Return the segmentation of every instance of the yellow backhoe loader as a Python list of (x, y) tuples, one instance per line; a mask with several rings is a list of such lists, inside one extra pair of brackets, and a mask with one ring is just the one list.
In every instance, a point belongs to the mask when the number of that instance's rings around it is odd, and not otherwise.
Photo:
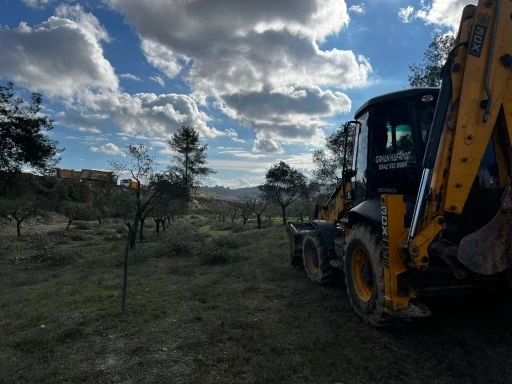
[(355, 112), (355, 120), (345, 124), (346, 139), (353, 135), (353, 160), (350, 170), (345, 160), (342, 180), (327, 203), (320, 209), (318, 219), (307, 223), (290, 223), (288, 227), (292, 265), (303, 265), (311, 282), (323, 283), (332, 280), (338, 271), (343, 271), (348, 295), (355, 312), (367, 323), (377, 326), (393, 323), (402, 318), (430, 316), (430, 309), (421, 301), (422, 297), (473, 288), (496, 288), (501, 280), (508, 278), (512, 265), (512, 0), (480, 0), (477, 6), (469, 5), (464, 8), (455, 45), (444, 67), (441, 88), (414, 88), (376, 97), (368, 101)]

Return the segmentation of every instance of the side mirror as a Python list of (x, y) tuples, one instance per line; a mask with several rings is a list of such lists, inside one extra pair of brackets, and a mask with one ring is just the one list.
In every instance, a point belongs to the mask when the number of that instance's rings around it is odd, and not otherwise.
[(350, 179), (356, 175), (356, 173), (355, 171), (351, 169), (346, 169), (348, 170), (344, 170), (342, 175), (344, 180)]

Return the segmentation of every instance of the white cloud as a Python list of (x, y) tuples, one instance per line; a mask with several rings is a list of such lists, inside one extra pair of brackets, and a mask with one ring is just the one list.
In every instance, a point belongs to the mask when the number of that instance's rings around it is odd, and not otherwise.
[(122, 156), (126, 156), (126, 154), (118, 147), (115, 144), (111, 143), (107, 143), (99, 147), (90, 147), (90, 151), (95, 152), (99, 152), (104, 153), (110, 155)]
[[(259, 31), (274, 30), (279, 31), (286, 30), (320, 40), (348, 25), (349, 18), (345, 1), (335, 0), (286, 0), (276, 1), (264, 0), (256, 2), (252, 0), (225, 0), (192, 2), (179, 0), (163, 0), (151, 2), (142, 2), (138, 0), (106, 0), (111, 6), (126, 15), (130, 22), (136, 26), (142, 35), (155, 37), (160, 41), (170, 39), (177, 45), (186, 41), (194, 41), (196, 45), (204, 45), (209, 43), (208, 39), (224, 40), (233, 36), (243, 36), (253, 31)], [(215, 36), (204, 35), (205, 30), (212, 32)]]
[(416, 17), (422, 19), (429, 24), (433, 24), (448, 27), (455, 33), (457, 32), (464, 7), (469, 4), (476, 4), (477, 0), (433, 0), (428, 3), (422, 3), (422, 9), (416, 13)]
[(92, 14), (85, 13), (80, 6), (59, 5), (56, 10), (55, 16), (50, 17), (47, 21), (30, 28), (26, 23), (21, 23), (15, 30), (0, 26), (0, 72), (4, 75), (13, 78), (15, 82), (25, 85), (48, 96), (70, 98), (85, 89), (90, 88), (113, 90), (118, 89), (118, 80), (110, 63), (104, 57), (100, 41), (109, 41), (109, 35)]
[(53, 2), (53, 0), (22, 0), (25, 5), (32, 8), (41, 8), (46, 6)]
[(259, 159), (267, 157), (267, 155), (263, 154), (258, 154), (249, 152), (242, 150), (223, 150), (216, 153), (221, 154), (229, 154), (234, 156), (235, 157), (245, 158), (252, 159)]
[(158, 76), (153, 76), (149, 78), (151, 79), (151, 80), (159, 84), (160, 86), (165, 87), (165, 82), (162, 77)]
[(263, 183), (265, 178), (266, 171), (272, 166), (280, 161), (284, 161), (310, 178), (314, 167), (311, 154), (306, 152), (293, 155), (282, 155), (276, 156), (271, 159), (268, 156), (265, 161), (261, 160), (257, 161), (252, 160), (234, 159), (236, 160), (214, 159), (209, 160), (209, 166), (221, 171), (243, 171), (249, 173), (242, 176), (243, 185), (234, 179), (224, 180), (212, 178), (208, 181), (207, 185), (222, 185), (237, 188), (251, 186), (255, 186)]
[(264, 180), (262, 176), (245, 175), (241, 177), (236, 177), (228, 179), (222, 179), (218, 178), (210, 177), (206, 179), (204, 184), (211, 187), (218, 185), (220, 185), (234, 189), (256, 186), (262, 184)]
[(362, 3), (358, 5), (353, 5), (349, 7), (348, 11), (351, 12), (361, 15), (365, 13), (365, 5), (366, 4)]
[(98, 135), (94, 136), (65, 136), (64, 139), (71, 140), (75, 140), (79, 141), (84, 144), (90, 145), (91, 144), (95, 144), (107, 141), (107, 137), (104, 136), (106, 135)]
[(149, 63), (160, 70), (169, 78), (173, 78), (181, 72), (182, 67), (179, 61), (185, 61), (187, 60), (186, 56), (174, 54), (174, 52), (158, 42), (151, 39), (143, 39), (141, 42), (141, 47)]
[(82, 132), (101, 133), (100, 127), (103, 125), (102, 120), (108, 118), (108, 115), (94, 114), (86, 114), (78, 112), (71, 110), (66, 111), (61, 111), (56, 114), (57, 118), (56, 125), (62, 125), (69, 128)]
[(410, 6), (405, 7), (407, 8), (400, 8), (398, 13), (398, 17), (400, 18), (403, 23), (410, 23), (412, 20), (414, 11), (414, 7)]
[[(326, 125), (325, 118), (350, 110), (350, 99), (340, 90), (367, 86), (372, 69), (367, 59), (350, 51), (337, 49), (323, 50), (318, 46), (327, 36), (338, 33), (348, 25), (349, 19), (346, 3), (342, 0), (291, 0), (273, 1), (233, 0), (199, 1), (163, 0), (152, 2), (143, 2), (135, 0), (108, 0), (109, 4), (125, 16), (127, 22), (135, 27), (141, 37), (141, 47), (149, 63), (171, 78), (180, 75), (191, 89), (194, 100), (206, 105), (213, 101), (226, 115), (255, 130), (260, 136), (254, 147), (279, 152), (289, 140), (312, 139), (318, 135), (318, 129)], [(364, 5), (352, 7), (351, 12), (363, 12)]]
[(224, 131), (226, 135), (227, 136), (233, 141), (241, 143), (246, 143), (246, 140), (245, 140), (238, 138), (238, 134), (235, 129), (229, 128)]
[(284, 152), (282, 147), (280, 143), (279, 143), (275, 140), (271, 138), (265, 137), (259, 136), (261, 137), (257, 137), (254, 143), (253, 150), (255, 151), (259, 151), (273, 153), (282, 153)]
[(173, 156), (177, 153), (175, 152), (170, 148), (165, 148), (163, 149), (158, 151), (160, 154), (169, 156)]
[(122, 78), (131, 80), (141, 82), (142, 80), (141, 78), (133, 74), (129, 73), (124, 73), (126, 74), (120, 74), (119, 77)]
[(97, 128), (80, 127), (76, 129), (80, 132), (97, 133), (102, 133), (100, 132), (102, 131)]
[(144, 135), (151, 140), (165, 140), (182, 125), (190, 126), (197, 130), (205, 137), (214, 137), (223, 136), (222, 132), (208, 125), (211, 118), (199, 109), (194, 99), (187, 95), (177, 94), (169, 94), (139, 93), (131, 95), (126, 93), (117, 92), (97, 94), (92, 92), (87, 92), (79, 97), (80, 104), (100, 113), (109, 115), (118, 126), (123, 134), (130, 137)]

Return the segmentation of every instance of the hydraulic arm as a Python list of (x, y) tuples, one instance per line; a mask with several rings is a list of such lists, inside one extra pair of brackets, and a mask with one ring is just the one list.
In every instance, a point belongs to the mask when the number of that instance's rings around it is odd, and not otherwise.
[(512, 2), (507, 0), (492, 1), (480, 0), (478, 6), (468, 6), (464, 9), (455, 47), (445, 66), (442, 85), (423, 163), (424, 171), (406, 247), (416, 268), (422, 270), (429, 265), (429, 248), (443, 230), (450, 215), (461, 215), (464, 209), (489, 142), (493, 144), (500, 176), (499, 184), (503, 189), (501, 208), (496, 216), (478, 232), (465, 237), (456, 250), (458, 260), (475, 272), (482, 274), (492, 274), (500, 272), (510, 267), (509, 246), (511, 226), (510, 215), (511, 207), (510, 185), (512, 121)]

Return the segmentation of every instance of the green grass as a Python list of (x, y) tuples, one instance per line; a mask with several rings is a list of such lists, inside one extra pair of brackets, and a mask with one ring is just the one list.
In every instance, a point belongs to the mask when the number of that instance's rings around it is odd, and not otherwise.
[[(83, 231), (90, 239), (74, 242), (67, 233), (56, 235), (63, 240), (57, 247), (57, 251), (81, 251), (85, 254), (69, 265), (55, 266), (44, 263), (37, 264), (0, 262), (0, 383), (54, 383), (98, 382), (254, 383), (506, 383), (512, 375), (511, 356), (512, 326), (509, 318), (489, 315), (482, 319), (448, 310), (428, 320), (389, 330), (370, 329), (353, 315), (342, 284), (315, 287), (306, 280), (304, 272), (288, 266), (288, 240), (283, 226), (232, 234), (226, 230), (220, 236), (205, 222), (201, 229), (205, 238), (188, 233), (192, 230), (183, 220), (173, 224), (165, 234), (147, 230), (148, 242), (137, 248), (147, 249), (148, 256), (129, 265), (127, 312), (120, 314), (122, 271), (120, 263), (123, 240), (103, 242), (104, 233)], [(158, 249), (174, 235), (188, 240), (211, 238), (218, 242), (214, 246), (236, 251), (239, 261), (220, 265), (207, 265), (191, 255), (155, 257)], [(118, 225), (107, 221), (106, 228)], [(11, 245), (14, 239), (5, 239)]]

